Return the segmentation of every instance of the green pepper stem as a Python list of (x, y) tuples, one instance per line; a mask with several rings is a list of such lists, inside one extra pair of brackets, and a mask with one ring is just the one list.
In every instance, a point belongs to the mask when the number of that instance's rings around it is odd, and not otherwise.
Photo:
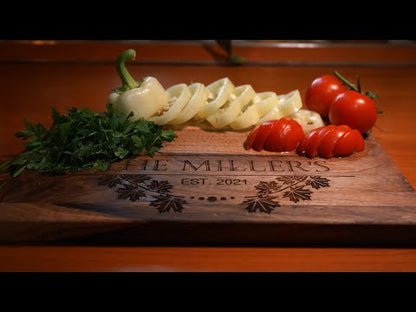
[(134, 60), (136, 54), (135, 50), (131, 49), (129, 49), (121, 53), (117, 60), (116, 65), (117, 70), (118, 74), (121, 79), (122, 83), (122, 87), (120, 89), (124, 90), (133, 89), (139, 87), (140, 85), (131, 75), (128, 71), (125, 65), (126, 60)]

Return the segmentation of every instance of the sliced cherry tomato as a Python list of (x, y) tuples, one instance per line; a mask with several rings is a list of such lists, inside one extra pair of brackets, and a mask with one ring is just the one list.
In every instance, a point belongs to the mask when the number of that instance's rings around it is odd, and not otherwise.
[(302, 148), (298, 149), (298, 154), (307, 156), (308, 157), (312, 158), (318, 156), (319, 152), (318, 148), (319, 148), (321, 140), (326, 136), (329, 131), (332, 131), (335, 126), (333, 125), (327, 125), (329, 126), (324, 126), (316, 129), (310, 132), (304, 139), (300, 146)]
[(273, 125), (273, 121), (268, 121), (263, 124), (259, 126), (259, 129), (255, 139), (252, 145), (252, 149), (256, 150), (254, 151), (259, 151), (263, 150), (264, 144), (268, 137), (271, 129)]
[(353, 150), (357, 152), (364, 150), (365, 146), (362, 136), (359, 131), (355, 129), (351, 129), (350, 131), (345, 132), (343, 136), (337, 141), (334, 147), (334, 155), (341, 157), (347, 156), (351, 154), (351, 150)]
[(267, 150), (268, 151), (279, 151), (283, 150), (284, 142), (285, 144), (284, 139), (281, 135), (281, 134), (286, 126), (286, 124), (282, 123), (282, 119), (281, 119), (274, 121), (270, 132), (265, 142), (264, 143), (263, 149)]
[(299, 145), (297, 149), (297, 153), (300, 155), (304, 156), (305, 155), (307, 150), (308, 150), (310, 154), (313, 147), (315, 150), (315, 155), (310, 158), (317, 156), (317, 150), (319, 135), (320, 130), (324, 128), (322, 125), (322, 127), (314, 129), (316, 131), (311, 131), (307, 134)]
[(360, 152), (364, 150), (365, 148), (365, 143), (363, 137), (359, 131), (355, 129), (351, 132), (355, 133), (356, 138), (356, 142), (357, 144), (355, 148), (356, 152)]
[(244, 144), (244, 149), (249, 149), (251, 148), (257, 151), (265, 150), (275, 152), (291, 151), (296, 149), (299, 143), (303, 140), (304, 134), (302, 127), (298, 122), (290, 118), (280, 118), (282, 119), (269, 121), (259, 126), (251, 132), (249, 134)]
[(280, 120), (284, 123), (284, 128), (281, 130), (280, 135), (281, 140), (284, 142), (283, 147), (280, 149), (283, 151), (290, 151), (295, 150), (300, 143), (303, 139), (304, 135), (304, 132), (302, 126), (297, 122), (289, 118), (284, 118)]
[(332, 125), (331, 125), (327, 127), (328, 129), (326, 133), (322, 138), (320, 142), (319, 147), (318, 153), (321, 157), (326, 158), (331, 158), (334, 156), (335, 152), (334, 150), (335, 146), (341, 137), (347, 133), (352, 130), (347, 126), (343, 125), (338, 126)]
[[(347, 156), (351, 154), (351, 150), (353, 150), (357, 144), (357, 139), (356, 134), (352, 131), (348, 131), (337, 141), (334, 147), (334, 154), (335, 154), (341, 157)], [(357, 130), (354, 131), (358, 132)]]
[(339, 125), (344, 124), (363, 133), (368, 132), (374, 125), (377, 119), (377, 108), (375, 102), (369, 97), (363, 94), (353, 90), (348, 90), (338, 95), (331, 104), (329, 111), (329, 121), (333, 124)]
[(339, 129), (333, 128), (325, 132), (327, 133), (323, 136), (320, 142), (318, 149), (318, 154), (323, 158), (332, 158), (334, 154), (334, 147), (336, 143), (341, 136), (345, 134), (345, 132)]
[(348, 89), (339, 79), (334, 76), (330, 75), (325, 75), (318, 78), (316, 78), (308, 88), (306, 92), (305, 99), (305, 103), (306, 107), (310, 109), (319, 113), (323, 119), (328, 118), (329, 108), (334, 99), (340, 94), (344, 92)]
[(363, 137), (358, 130), (352, 129), (346, 125), (330, 125), (322, 127), (313, 130), (305, 136), (297, 150), (297, 154), (311, 158), (318, 156), (323, 158), (340, 157), (344, 157), (360, 151), (364, 150), (365, 146)]
[(258, 127), (249, 133), (249, 134), (246, 140), (243, 145), (246, 150), (250, 150), (251, 149), (254, 142), (258, 133), (259, 133), (260, 129), (260, 127)]

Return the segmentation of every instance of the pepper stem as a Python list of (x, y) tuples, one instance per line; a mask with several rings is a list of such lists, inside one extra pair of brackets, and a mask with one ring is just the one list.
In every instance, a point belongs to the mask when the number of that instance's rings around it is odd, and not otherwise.
[(136, 88), (140, 86), (140, 82), (139, 84), (131, 75), (128, 71), (125, 65), (126, 60), (134, 60), (136, 53), (134, 49), (129, 49), (121, 53), (117, 60), (116, 65), (117, 70), (118, 74), (121, 79), (122, 83), (120, 90), (126, 91), (127, 90)]

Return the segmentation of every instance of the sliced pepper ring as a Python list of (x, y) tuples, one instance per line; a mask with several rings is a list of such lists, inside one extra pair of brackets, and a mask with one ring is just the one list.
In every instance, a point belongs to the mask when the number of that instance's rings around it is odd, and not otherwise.
[(208, 122), (216, 128), (222, 128), (228, 125), (236, 119), (239, 114), (241, 114), (241, 110), (248, 105), (255, 94), (255, 92), (251, 85), (242, 85), (235, 88), (233, 93), (230, 95), (231, 100), (229, 100), (214, 114), (206, 118)]
[(193, 118), (200, 110), (201, 108), (207, 100), (208, 96), (208, 91), (202, 83), (194, 83), (188, 86), (191, 93), (191, 97), (188, 102), (180, 113), (175, 119), (170, 122), (171, 125), (178, 125), (186, 122)]
[[(205, 104), (197, 115), (197, 119), (204, 119), (209, 116), (215, 113), (220, 107), (224, 105), (235, 88), (233, 84), (229, 78), (222, 78), (212, 83), (206, 87), (210, 94), (208, 98), (208, 102)], [(210, 99), (210, 95), (213, 95), (214, 97), (211, 101)]]
[(191, 92), (185, 83), (181, 83), (183, 84), (178, 84), (171, 87), (166, 90), (168, 94), (170, 107), (161, 115), (154, 117), (149, 118), (149, 120), (153, 121), (157, 124), (164, 125), (168, 123), (172, 120), (176, 118), (181, 112), (184, 106), (188, 103), (191, 96)]
[(303, 106), (301, 96), (298, 90), (294, 90), (286, 94), (278, 96), (279, 100), (278, 105), (274, 107), (255, 124), (259, 125), (269, 120), (276, 120), (293, 114), (299, 110)]
[(241, 113), (230, 125), (231, 128), (236, 129), (246, 129), (256, 124), (258, 120), (278, 104), (279, 100), (275, 92), (263, 92), (255, 94), (249, 103), (243, 109)]
[(300, 109), (300, 110), (293, 114), (289, 116), (287, 116), (297, 121), (301, 125), (304, 132), (306, 134), (315, 129), (321, 127), (325, 125), (320, 114), (314, 111), (306, 109)]

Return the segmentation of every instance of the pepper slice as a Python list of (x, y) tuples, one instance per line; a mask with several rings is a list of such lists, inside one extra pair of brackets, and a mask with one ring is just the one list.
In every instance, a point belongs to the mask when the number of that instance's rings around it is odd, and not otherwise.
[(235, 88), (233, 84), (229, 78), (222, 78), (212, 83), (206, 87), (209, 91), (209, 95), (207, 103), (203, 106), (201, 110), (197, 115), (197, 119), (203, 119), (215, 113), (220, 107), (224, 105)]
[(169, 105), (168, 109), (159, 116), (155, 116), (148, 119), (160, 125), (164, 125), (168, 123), (172, 120), (176, 118), (181, 112), (183, 108), (189, 101), (191, 97), (191, 93), (189, 89), (186, 84), (182, 83), (183, 84), (178, 84), (171, 87), (167, 89), (167, 92), (170, 100), (168, 105)]
[(170, 122), (171, 125), (179, 125), (184, 123), (190, 120), (196, 115), (207, 100), (208, 96), (208, 91), (202, 83), (194, 83), (188, 86), (191, 93), (191, 97), (186, 105), (180, 113), (175, 119)]
[(256, 124), (262, 124), (266, 121), (271, 120), (277, 120), (284, 117), (291, 115), (297, 112), (303, 106), (301, 96), (298, 89), (285, 94), (278, 96), (279, 100), (278, 105), (273, 107), (268, 113), (261, 118), (259, 120)]
[(302, 127), (305, 134), (306, 134), (313, 130), (314, 129), (321, 127), (325, 125), (319, 113), (306, 109), (300, 109), (300, 110), (293, 114), (287, 117), (294, 119), (299, 123), (300, 123)]
[(222, 128), (228, 125), (236, 119), (241, 112), (242, 108), (246, 107), (254, 96), (255, 92), (251, 85), (243, 85), (234, 89), (233, 93), (230, 95), (230, 99), (214, 114), (207, 117), (206, 120), (212, 125), (216, 128)]
[(256, 124), (260, 118), (266, 114), (274, 107), (278, 106), (279, 98), (275, 92), (263, 92), (255, 94), (248, 105), (243, 108), (241, 113), (230, 125), (231, 128), (236, 129), (246, 129)]
[(117, 71), (122, 82), (122, 86), (114, 90), (108, 97), (109, 104), (113, 104), (114, 110), (124, 113), (133, 120), (141, 118), (153, 121), (160, 125), (178, 125), (193, 119), (199, 123), (208, 122), (216, 129), (230, 128), (238, 130), (245, 129), (258, 125), (270, 120), (275, 120), (297, 113), (302, 106), (299, 90), (295, 90), (279, 96), (273, 92), (256, 93), (250, 84), (235, 87), (229, 78), (222, 78), (210, 84), (206, 87), (200, 83), (195, 83), (189, 86), (184, 83), (173, 86), (166, 90), (154, 77), (146, 77), (140, 81), (136, 81), (128, 71), (125, 64), (127, 60), (134, 60), (136, 53), (132, 48), (121, 53), (117, 61)]

